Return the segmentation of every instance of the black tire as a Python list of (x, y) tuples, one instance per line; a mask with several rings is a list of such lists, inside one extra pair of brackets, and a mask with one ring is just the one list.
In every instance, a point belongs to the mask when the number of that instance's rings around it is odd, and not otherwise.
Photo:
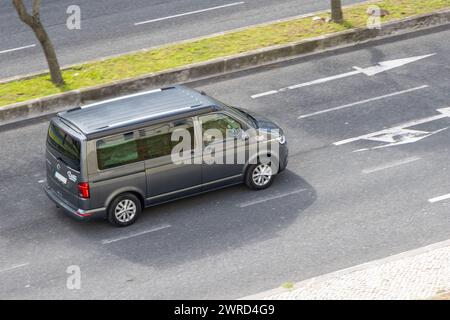
[(253, 175), (258, 167), (262, 165), (261, 163), (257, 163), (259, 164), (254, 164), (249, 166), (246, 171), (245, 178), (245, 183), (247, 187), (253, 190), (262, 190), (266, 189), (271, 186), (274, 180), (275, 176), (276, 175), (270, 175), (270, 179), (266, 182), (263, 184), (258, 184), (254, 181), (253, 176)]
[[(118, 196), (113, 200), (108, 209), (108, 221), (112, 224), (119, 227), (125, 227), (135, 223), (142, 211), (142, 206), (140, 200), (134, 195), (130, 193), (125, 193)], [(122, 221), (116, 214), (116, 210), (121, 210), (123, 207), (125, 212), (122, 216)], [(125, 210), (125, 204), (131, 210)], [(134, 215), (131, 214), (133, 208), (135, 209)], [(126, 218), (130, 218), (129, 220)]]

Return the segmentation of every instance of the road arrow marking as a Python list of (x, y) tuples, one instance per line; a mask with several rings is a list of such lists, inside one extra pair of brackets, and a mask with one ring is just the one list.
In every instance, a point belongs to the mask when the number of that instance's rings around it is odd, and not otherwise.
[[(359, 152), (363, 151), (381, 149), (399, 145), (414, 143), (441, 132), (448, 129), (449, 127), (430, 132), (414, 130), (402, 129), (396, 132), (392, 132), (391, 134), (387, 134), (384, 136), (390, 143), (384, 145), (371, 148), (367, 148), (354, 151), (355, 152)], [(388, 142), (381, 139), (374, 138), (367, 138), (366, 140), (385, 142)]]
[(394, 60), (381, 62), (376, 66), (370, 67), (363, 69), (362, 69), (358, 67), (352, 67), (355, 69), (367, 75), (367, 76), (371, 76), (396, 68), (427, 58), (435, 55), (435, 53), (432, 54), (419, 56), (408, 58)]
[(352, 138), (347, 139), (333, 143), (333, 145), (338, 146), (354, 142), (360, 140), (367, 140), (387, 143), (387, 144), (369, 149), (367, 148), (354, 151), (356, 152), (377, 149), (416, 142), (448, 129), (448, 127), (431, 132), (407, 129), (407, 128), (450, 117), (450, 107), (438, 109), (436, 110), (441, 114), (408, 122), (386, 129)]
[(362, 68), (354, 66), (355, 71), (345, 73), (329, 77), (319, 79), (312, 81), (294, 85), (283, 88), (277, 90), (273, 90), (257, 94), (251, 96), (252, 99), (256, 99), (262, 97), (282, 92), (300, 88), (333, 81), (335, 80), (353, 76), (359, 74), (364, 74), (368, 76), (372, 76), (389, 70), (403, 66), (407, 64), (421, 60), (435, 55), (435, 53), (431, 54), (407, 58), (393, 60), (380, 62), (378, 65), (366, 68)]

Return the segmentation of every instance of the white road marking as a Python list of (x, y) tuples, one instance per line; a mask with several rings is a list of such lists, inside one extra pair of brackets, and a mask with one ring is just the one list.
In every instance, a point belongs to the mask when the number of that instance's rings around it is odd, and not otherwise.
[(286, 91), (318, 84), (325, 83), (331, 81), (356, 75), (361, 73), (366, 75), (371, 76), (396, 68), (400, 67), (413, 62), (433, 56), (435, 53), (432, 54), (393, 60), (380, 62), (378, 65), (366, 68), (362, 68), (354, 66), (355, 71), (345, 73), (312, 81), (304, 83), (294, 85), (276, 90), (273, 90), (257, 94), (251, 96), (252, 99), (254, 99)]
[(133, 234), (112, 239), (103, 240), (102, 243), (103, 245), (108, 244), (136, 237), (146, 234), (164, 229), (171, 227), (171, 225), (163, 225), (159, 227), (158, 227), (148, 230)]
[[(409, 130), (405, 129), (405, 128), (414, 126), (434, 121), (441, 119), (450, 117), (450, 108), (442, 108), (437, 110), (441, 114), (433, 116), (408, 122), (395, 126), (391, 128), (363, 135), (356, 137), (343, 140), (333, 143), (333, 144), (337, 146), (346, 144), (354, 142), (359, 140), (366, 139), (377, 141), (382, 141), (379, 139), (385, 139), (381, 136), (386, 135), (398, 134), (402, 131), (420, 132), (416, 130)], [(432, 133), (433, 134), (440, 132), (445, 129), (442, 129)], [(427, 132), (422, 131), (423, 133), (430, 134)], [(430, 135), (425, 135), (422, 139), (427, 136)], [(382, 140), (386, 142), (388, 140)]]
[(0, 51), (0, 55), (1, 54), (17, 51), (29, 48), (35, 47), (36, 45), (34, 44), (32, 45), (30, 45), (16, 48)]
[(365, 168), (362, 172), (365, 174), (368, 174), (380, 171), (391, 168), (396, 167), (410, 163), (417, 161), (421, 159), (420, 157), (410, 157), (412, 158), (408, 158), (394, 162), (384, 165), (372, 168), (366, 169)]
[(150, 20), (141, 22), (138, 22), (134, 24), (136, 26), (144, 24), (152, 23), (161, 21), (180, 17), (195, 14), (206, 12), (234, 6), (246, 4), (244, 3), (246, 2), (242, 1), (241, 2), (237, 2), (219, 6), (203, 9), (174, 15), (155, 19)]
[(421, 86), (396, 92), (389, 94), (376, 97), (356, 102), (324, 110), (312, 113), (299, 116), (298, 119), (302, 119), (307, 118), (318, 115), (330, 112), (344, 109), (363, 104), (395, 96), (400, 95), (411, 92), (427, 88), (429, 87), (428, 85), (425, 85)]
[(300, 193), (307, 190), (308, 189), (300, 189), (294, 191), (277, 195), (270, 197), (263, 198), (258, 200), (247, 202), (239, 205), (240, 208), (244, 208), (250, 206), (268, 201), (269, 201), (285, 197), (291, 195), (295, 194)]
[(445, 195), (433, 198), (428, 200), (431, 204), (432, 203), (438, 202), (450, 199), (450, 194), (446, 194), (448, 195)]
[(38, 183), (41, 184), (45, 182), (47, 180), (43, 179), (41, 180), (39, 180)]
[(29, 265), (29, 263), (25, 263), (23, 264), (17, 265), (4, 269), (0, 270), (0, 274), (1, 273), (14, 270), (21, 268), (22, 268)]
[(294, 85), (276, 90), (272, 90), (267, 92), (262, 93), (253, 95), (251, 97), (252, 99), (256, 99), (265, 96), (271, 95), (282, 92), (295, 89), (314, 85), (324, 83), (342, 78), (348, 77), (362, 73), (359, 71), (353, 71), (346, 73), (342, 74), (324, 78), (312, 81)]

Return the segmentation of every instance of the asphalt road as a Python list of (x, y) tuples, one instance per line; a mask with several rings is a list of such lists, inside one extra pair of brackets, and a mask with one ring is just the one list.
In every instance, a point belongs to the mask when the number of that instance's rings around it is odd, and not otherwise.
[[(68, 65), (108, 56), (224, 31), (329, 8), (329, 0), (177, 0), (162, 1), (158, 0), (133, 0), (129, 1), (115, 0), (80, 0), (75, 3), (71, 0), (48, 0), (42, 2), (41, 15), (45, 26), (55, 46), (61, 65)], [(47, 66), (41, 49), (30, 28), (20, 21), (10, 1), (0, 1), (0, 79), (18, 75), (46, 70)], [(66, 25), (68, 6), (75, 4), (81, 7), (81, 30), (69, 30)], [(344, 0), (345, 5), (362, 0)], [(156, 19), (165, 19), (144, 24), (135, 24)]]
[[(448, 239), (450, 234), (450, 199), (433, 202), (428, 200), (450, 193), (450, 119), (446, 116), (429, 118), (441, 114), (437, 109), (449, 106), (450, 44), (441, 40), (450, 38), (449, 27), (434, 30), (300, 59), (292, 63), (267, 67), (202, 84), (199, 88), (222, 100), (266, 115), (285, 128), (291, 153), (288, 170), (278, 177), (270, 189), (257, 193), (240, 186), (148, 209), (136, 225), (123, 229), (117, 229), (102, 221), (82, 223), (73, 220), (54, 207), (41, 190), (44, 177), (44, 140), (48, 123), (44, 121), (0, 133), (0, 298), (70, 298), (169, 299), (238, 298), (276, 287), (288, 281), (298, 281)], [(352, 66), (367, 68), (380, 62), (429, 54), (436, 54), (372, 76), (361, 74), (252, 99), (255, 94), (353, 71)], [(81, 267), (81, 290), (66, 289), (67, 269), (71, 264)], [(380, 133), (340, 145), (333, 143), (395, 127), (406, 122), (408, 127)], [(328, 112), (298, 119), (299, 116), (339, 107)], [(389, 142), (408, 142), (388, 147)]]

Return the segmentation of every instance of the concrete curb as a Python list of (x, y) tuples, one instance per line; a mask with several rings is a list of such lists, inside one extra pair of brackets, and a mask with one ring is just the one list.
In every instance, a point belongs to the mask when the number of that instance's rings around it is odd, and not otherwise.
[(275, 46), (186, 66), (161, 72), (144, 75), (139, 77), (112, 82), (107, 84), (63, 93), (42, 98), (14, 104), (0, 108), (0, 125), (10, 124), (16, 120), (21, 120), (39, 117), (49, 113), (53, 113), (85, 104), (153, 88), (163, 87), (169, 85), (194, 81), (260, 66), (298, 57), (302, 55), (323, 51), (330, 48), (341, 47), (355, 44), (397, 34), (401, 31), (415, 31), (426, 28), (450, 23), (450, 10), (446, 9), (429, 14), (421, 15), (402, 20), (390, 22), (382, 25), (381, 30), (364, 28), (354, 29), (283, 45)]
[[(292, 289), (288, 289), (280, 287), (255, 294), (238, 299), (239, 300), (263, 300), (270, 299), (271, 297), (290, 292), (303, 287), (312, 282), (317, 283), (321, 283), (331, 279), (340, 277), (355, 272), (369, 269), (406, 258), (419, 255), (438, 249), (444, 248), (450, 246), (450, 240), (443, 241), (422, 247), (383, 258), (340, 270), (298, 282), (294, 284)], [(432, 296), (427, 298), (433, 298)]]

